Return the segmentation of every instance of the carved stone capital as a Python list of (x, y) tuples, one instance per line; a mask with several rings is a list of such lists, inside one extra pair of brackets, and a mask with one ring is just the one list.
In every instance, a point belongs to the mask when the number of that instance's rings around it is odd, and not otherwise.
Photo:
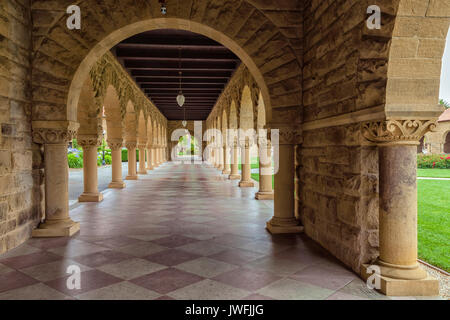
[(274, 143), (278, 142), (279, 145), (295, 145), (303, 143), (302, 136), (302, 130), (297, 126), (288, 126), (284, 124), (271, 123), (271, 124), (267, 126), (269, 139)]
[(32, 131), (33, 141), (39, 144), (65, 144), (72, 140), (76, 134), (79, 127), (78, 123), (70, 121), (34, 121), (32, 125)]
[(122, 148), (123, 144), (123, 140), (121, 139), (109, 139), (108, 138), (107, 143), (110, 149), (114, 151), (119, 150)]
[(140, 149), (146, 149), (147, 145), (146, 143), (139, 143), (138, 145), (137, 143), (137, 148)]
[(361, 126), (362, 137), (367, 141), (381, 145), (388, 145), (403, 144), (418, 145), (421, 139), (427, 132), (432, 131), (436, 128), (437, 122), (434, 120), (414, 120), (409, 119), (405, 120), (392, 120), (368, 122), (362, 123)]
[(83, 149), (98, 148), (102, 143), (102, 136), (92, 135), (78, 135), (77, 138), (77, 142)]
[(128, 150), (132, 149), (136, 149), (137, 145), (137, 142), (135, 141), (127, 141), (126, 140), (125, 145)]

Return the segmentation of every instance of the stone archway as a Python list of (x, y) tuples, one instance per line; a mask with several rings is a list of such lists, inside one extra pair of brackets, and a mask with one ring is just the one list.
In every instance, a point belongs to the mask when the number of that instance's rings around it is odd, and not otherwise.
[(443, 136), (445, 137), (444, 144), (444, 153), (450, 154), (450, 131), (449, 131)]

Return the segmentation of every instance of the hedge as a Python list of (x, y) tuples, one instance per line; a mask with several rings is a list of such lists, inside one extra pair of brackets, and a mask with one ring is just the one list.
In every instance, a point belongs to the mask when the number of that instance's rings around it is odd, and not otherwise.
[[(68, 156), (68, 160), (69, 168), (83, 168), (83, 154), (84, 153), (81, 152), (77, 153), (69, 153)], [(112, 161), (111, 150), (107, 149), (105, 149), (105, 164), (107, 165), (111, 165)], [(122, 162), (128, 162), (128, 150), (126, 149), (122, 149)], [(102, 151), (100, 150), (98, 153), (97, 161), (97, 165), (101, 167), (103, 158)], [(139, 160), (139, 153), (137, 149), (136, 151), (136, 158), (138, 162)]]
[[(122, 149), (122, 162), (128, 162), (128, 149)], [(136, 160), (139, 161), (139, 152), (140, 151), (136, 150)]]
[(446, 154), (441, 155), (423, 154), (419, 154), (417, 160), (418, 168), (421, 169), (433, 168), (440, 169), (450, 169), (450, 155)]

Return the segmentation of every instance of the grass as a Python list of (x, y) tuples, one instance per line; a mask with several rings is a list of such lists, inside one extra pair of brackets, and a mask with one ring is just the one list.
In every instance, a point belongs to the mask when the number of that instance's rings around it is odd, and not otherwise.
[(441, 178), (450, 178), (450, 169), (417, 169), (417, 173), (418, 177)]
[(418, 244), (419, 258), (429, 263), (450, 272), (450, 196), (450, 181), (426, 180), (418, 180)]

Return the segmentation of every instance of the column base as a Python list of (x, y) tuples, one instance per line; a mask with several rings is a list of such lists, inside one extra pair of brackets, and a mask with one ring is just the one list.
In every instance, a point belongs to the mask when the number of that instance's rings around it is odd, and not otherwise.
[(40, 224), (37, 228), (32, 231), (32, 237), (36, 238), (51, 237), (70, 237), (79, 232), (80, 226), (79, 222), (75, 222), (70, 219), (64, 222), (58, 221), (51, 221)]
[[(428, 274), (423, 270), (427, 276), (423, 279), (409, 280), (399, 279), (388, 277), (383, 275), (379, 275), (380, 281), (380, 288), (376, 289), (387, 296), (439, 296), (439, 281)], [(373, 275), (373, 271), (368, 273), (367, 269), (372, 265), (367, 264), (363, 264), (361, 268), (361, 276), (366, 282), (369, 277)]]
[(233, 174), (229, 175), (228, 179), (231, 180), (240, 180), (241, 178), (242, 177), (238, 174)]
[(111, 182), (108, 186), (108, 188), (115, 189), (122, 189), (126, 187), (126, 186), (125, 182), (121, 181), (123, 182)]
[(154, 169), (154, 167), (152, 166), (150, 167), (145, 168), (150, 171)]
[(79, 196), (78, 201), (81, 202), (101, 202), (103, 199), (103, 194), (101, 193), (83, 193), (83, 194)]
[(138, 176), (137, 175), (135, 176), (128, 176), (124, 179), (127, 180), (138, 180)]
[(146, 171), (139, 171), (138, 174), (141, 175), (146, 175), (149, 173)]
[(274, 192), (257, 192), (255, 196), (255, 199), (260, 200), (274, 200)]
[(251, 181), (240, 181), (239, 183), (239, 187), (243, 188), (247, 188), (254, 187), (254, 183)]
[(223, 171), (224, 170), (224, 166), (222, 165), (220, 165), (216, 168), (220, 171)]
[(229, 170), (226, 169), (222, 171), (222, 174), (227, 175), (229, 175), (231, 172), (231, 170), (227, 169)]
[(298, 221), (294, 219), (290, 219), (288, 220), (293, 222), (289, 223), (283, 224), (278, 224), (273, 220), (277, 218), (272, 218), (272, 220), (267, 222), (266, 227), (268, 231), (272, 234), (290, 234), (301, 233), (304, 231), (304, 227), (298, 224)]

